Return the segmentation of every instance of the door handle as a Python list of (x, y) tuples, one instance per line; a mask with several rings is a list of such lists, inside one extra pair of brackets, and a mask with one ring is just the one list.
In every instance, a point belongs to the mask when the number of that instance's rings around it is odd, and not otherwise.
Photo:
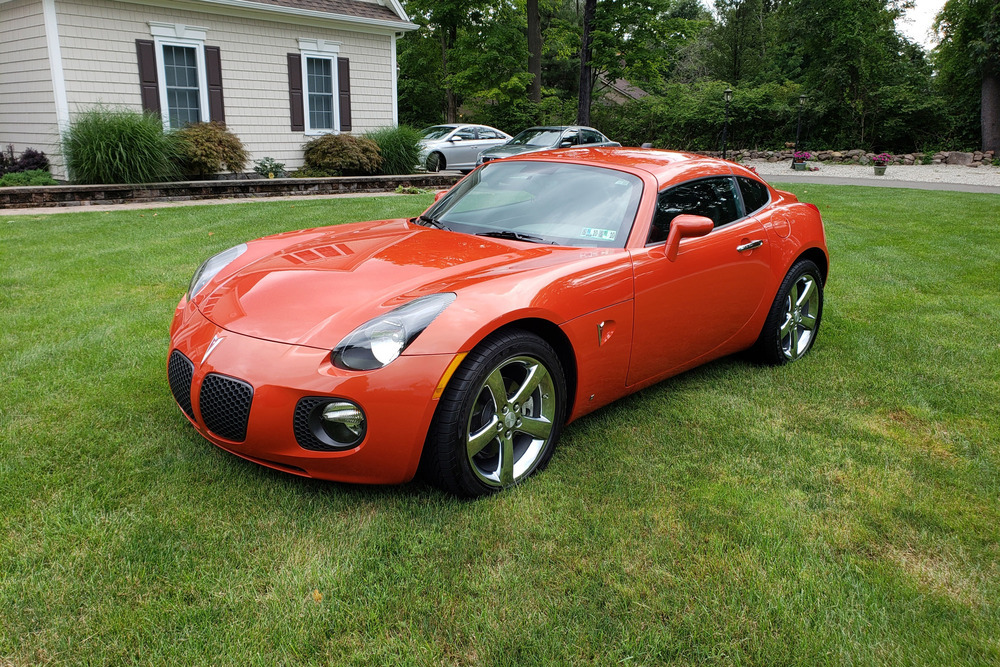
[(736, 248), (738, 252), (742, 252), (754, 249), (759, 247), (763, 245), (763, 240), (754, 240), (744, 244), (740, 245)]

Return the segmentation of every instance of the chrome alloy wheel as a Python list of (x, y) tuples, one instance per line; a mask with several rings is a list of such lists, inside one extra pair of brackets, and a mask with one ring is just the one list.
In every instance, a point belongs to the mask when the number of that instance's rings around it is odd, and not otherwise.
[(821, 303), (821, 293), (815, 277), (806, 272), (797, 279), (790, 291), (785, 304), (785, 316), (778, 335), (782, 352), (787, 360), (795, 360), (804, 355), (809, 348), (815, 334), (819, 310)]
[(466, 430), (467, 455), (473, 472), (480, 481), (491, 487), (508, 486), (524, 478), (534, 470), (545, 451), (553, 430), (553, 421), (556, 411), (556, 395), (553, 379), (548, 369), (536, 358), (529, 356), (517, 356), (502, 361), (487, 377), (477, 393)]

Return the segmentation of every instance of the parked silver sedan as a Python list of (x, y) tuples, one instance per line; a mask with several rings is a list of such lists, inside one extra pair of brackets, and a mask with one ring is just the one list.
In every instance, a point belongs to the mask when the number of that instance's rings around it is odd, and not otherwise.
[(445, 169), (458, 170), (467, 173), (476, 167), (478, 155), (483, 151), (505, 143), (511, 139), (510, 135), (489, 126), (470, 124), (445, 124), (428, 127), (422, 131), (424, 137), (421, 141), (421, 163), (430, 171), (436, 172)]
[(504, 145), (484, 150), (478, 157), (477, 164), (521, 154), (545, 150), (583, 146), (589, 147), (622, 146), (617, 142), (613, 141), (594, 128), (583, 126), (539, 126), (525, 129)]

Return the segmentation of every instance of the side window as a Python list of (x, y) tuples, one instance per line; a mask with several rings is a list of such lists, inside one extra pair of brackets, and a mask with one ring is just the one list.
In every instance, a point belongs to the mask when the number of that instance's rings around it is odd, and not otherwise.
[(495, 130), (483, 127), (480, 127), (478, 132), (479, 139), (483, 139), (494, 140), (503, 138), (501, 134)]
[(578, 145), (580, 143), (580, 139), (579, 134), (577, 130), (570, 130), (565, 132), (560, 139), (560, 145), (564, 144), (565, 142), (569, 141), (572, 146)]
[(597, 132), (592, 130), (581, 130), (582, 139), (581, 143), (586, 144), (595, 144), (602, 143), (604, 140), (603, 136)]
[(745, 177), (737, 177), (746, 210), (746, 214), (750, 214), (762, 208), (768, 204), (770, 200), (770, 193), (767, 187), (762, 183), (753, 179)]
[(454, 136), (459, 137), (463, 140), (467, 141), (471, 140), (475, 140), (476, 136), (475, 132), (475, 128), (471, 127), (466, 127), (456, 131)]
[(665, 241), (669, 231), (670, 222), (679, 215), (684, 214), (700, 215), (712, 219), (717, 228), (742, 217), (734, 180), (728, 177), (703, 179), (682, 184), (661, 192), (658, 197), (657, 207), (647, 243), (655, 243)]

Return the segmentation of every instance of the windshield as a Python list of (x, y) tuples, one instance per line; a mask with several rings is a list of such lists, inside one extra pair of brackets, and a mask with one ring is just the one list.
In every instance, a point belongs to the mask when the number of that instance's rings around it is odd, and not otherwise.
[(532, 128), (521, 132), (508, 143), (511, 145), (522, 145), (544, 147), (555, 146), (563, 132), (561, 129), (545, 128)]
[(421, 131), (424, 140), (435, 140), (440, 139), (446, 136), (456, 128), (448, 126), (431, 126)]
[(512, 162), (499, 161), (488, 163), (462, 181), (422, 216), (429, 224), (464, 233), (495, 236), (542, 243), (584, 247), (624, 247), (637, 210), (642, 191), (642, 180), (632, 174), (601, 167), (520, 160)]

